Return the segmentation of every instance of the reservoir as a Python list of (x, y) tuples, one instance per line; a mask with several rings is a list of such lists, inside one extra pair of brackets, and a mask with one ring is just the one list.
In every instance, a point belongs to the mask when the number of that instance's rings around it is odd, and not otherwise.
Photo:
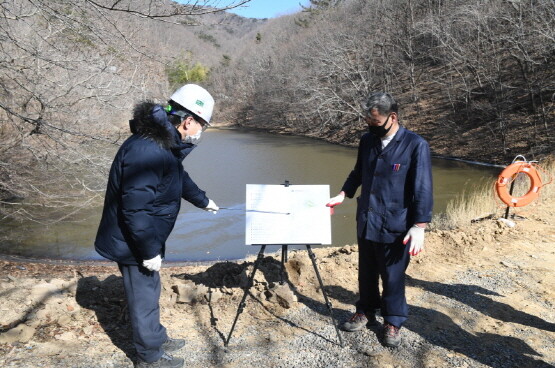
[[(166, 244), (166, 261), (206, 261), (239, 259), (258, 252), (259, 247), (245, 245), (245, 206), (246, 184), (282, 184), (286, 179), (293, 185), (330, 185), (330, 196), (335, 196), (356, 162), (357, 149), (339, 146), (308, 138), (276, 135), (266, 133), (229, 129), (213, 129), (205, 132), (199, 145), (183, 162), (186, 170), (197, 184), (219, 206), (236, 210), (220, 210), (216, 215), (199, 209), (184, 201), (174, 229)], [(7, 239), (0, 244), (0, 254), (36, 258), (83, 260), (103, 260), (94, 250), (94, 242), (102, 208), (95, 208), (76, 215), (71, 222), (58, 223), (48, 226), (30, 222), (3, 221), (0, 225)], [(434, 214), (444, 212), (448, 202), (463, 192), (468, 193), (487, 181), (492, 182), (502, 169), (433, 158), (434, 202)], [(335, 213), (332, 217), (332, 247), (356, 243), (355, 218), (356, 200), (347, 198), (343, 204), (335, 208)], [(276, 246), (268, 247), (268, 252), (280, 249)]]

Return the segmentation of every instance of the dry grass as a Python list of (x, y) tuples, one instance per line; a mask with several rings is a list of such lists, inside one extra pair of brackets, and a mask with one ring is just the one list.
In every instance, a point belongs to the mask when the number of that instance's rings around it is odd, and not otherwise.
[[(472, 221), (484, 218), (495, 218), (504, 216), (506, 207), (499, 199), (495, 193), (494, 182), (491, 182), (471, 193), (463, 193), (452, 201), (447, 204), (446, 213), (434, 217), (430, 229), (450, 229), (462, 227), (469, 225)], [(543, 160), (540, 166), (540, 175), (544, 184), (548, 183), (553, 178), (555, 178), (555, 158)], [(522, 174), (516, 178), (513, 195), (518, 196), (522, 196), (529, 190), (530, 182), (526, 175)], [(542, 187), (539, 201), (552, 201), (555, 197), (555, 181)], [(511, 213), (515, 213), (513, 209)]]

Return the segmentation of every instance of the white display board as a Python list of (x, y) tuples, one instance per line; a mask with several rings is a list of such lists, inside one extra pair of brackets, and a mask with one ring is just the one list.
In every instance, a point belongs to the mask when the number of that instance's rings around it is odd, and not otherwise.
[(325, 206), (330, 197), (329, 185), (276, 185), (246, 184), (246, 245), (257, 245), (322, 244), (331, 244), (331, 220), (329, 207)]

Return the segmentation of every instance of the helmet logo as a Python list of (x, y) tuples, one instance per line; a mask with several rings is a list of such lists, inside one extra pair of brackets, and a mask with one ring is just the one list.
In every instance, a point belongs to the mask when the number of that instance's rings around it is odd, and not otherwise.
[(203, 107), (204, 106), (204, 102), (200, 100), (196, 100), (196, 105), (201, 106), (199, 107)]

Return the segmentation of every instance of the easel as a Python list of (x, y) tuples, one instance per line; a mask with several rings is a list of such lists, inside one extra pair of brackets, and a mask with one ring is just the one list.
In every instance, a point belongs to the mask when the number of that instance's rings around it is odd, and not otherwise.
[[(239, 317), (245, 307), (245, 302), (250, 289), (253, 285), (255, 275), (260, 263), (263, 259), (266, 246), (270, 244), (256, 244), (261, 247), (254, 264), (253, 270), (249, 278), (241, 300), (238, 307), (237, 313), (226, 341), (224, 345), (227, 347)], [(332, 305), (328, 298), (324, 288), (324, 285), (319, 272), (316, 261), (316, 257), (312, 250), (311, 245), (317, 245), (315, 244), (300, 244), (305, 245), (307, 250), (317, 277), (323, 296), (339, 340), (341, 348), (344, 344), (338, 328), (337, 323), (333, 314)], [(298, 244), (290, 244), (282, 246), (280, 277), (280, 284), (284, 284), (285, 263), (287, 262), (288, 245), (300, 245)], [(283, 185), (288, 186), (291, 184), (286, 180)], [(272, 244), (273, 245), (280, 245), (278, 244)]]

